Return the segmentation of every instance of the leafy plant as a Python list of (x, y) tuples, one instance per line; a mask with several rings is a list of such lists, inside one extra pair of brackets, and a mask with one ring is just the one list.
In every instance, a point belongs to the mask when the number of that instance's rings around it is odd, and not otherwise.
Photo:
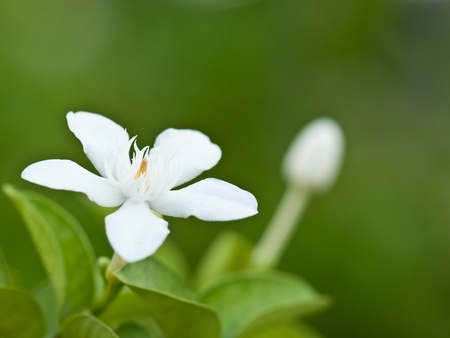
[[(207, 252), (197, 272), (196, 277), (188, 277), (182, 256), (174, 243), (170, 242), (154, 256), (124, 266), (114, 273), (113, 284), (123, 286), (103, 308), (97, 308), (111, 281), (100, 275), (90, 242), (76, 219), (55, 202), (39, 194), (28, 192), (6, 185), (4, 190), (20, 212), (45, 268), (48, 279), (31, 292), (10, 285), (9, 269), (4, 257), (0, 255), (0, 282), (4, 285), (0, 289), (0, 336), (25, 338), (54, 337), (59, 333), (62, 338), (83, 337), (126, 337), (162, 337), (211, 338), (258, 337), (266, 332), (275, 338), (286, 323), (322, 309), (328, 304), (328, 299), (318, 293), (307, 283), (295, 276), (271, 270), (263, 270), (252, 268), (249, 258), (252, 247), (250, 242), (238, 234), (228, 232), (220, 235)], [(197, 288), (193, 289), (187, 282), (195, 279)], [(213, 266), (215, 256), (218, 264)]]
[[(82, 142), (87, 154), (102, 176), (97, 176), (66, 160), (51, 160), (35, 163), (24, 170), (21, 177), (49, 187), (83, 192), (100, 205), (121, 207), (106, 218), (107, 235), (115, 252), (111, 260), (105, 257), (96, 258), (91, 244), (82, 227), (72, 215), (55, 202), (41, 195), (5, 185), (3, 189), (20, 212), (46, 273), (46, 278), (34, 290), (24, 290), (15, 285), (7, 263), (0, 250), (0, 337), (15, 338), (117, 338), (268, 338), (272, 337), (317, 338), (318, 334), (297, 320), (324, 309), (330, 302), (302, 278), (278, 271), (275, 267), (311, 195), (328, 189), (333, 182), (340, 164), (343, 142), (340, 128), (331, 119), (322, 119), (313, 123), (300, 135), (288, 153), (284, 168), (289, 185), (286, 194), (260, 242), (255, 245), (238, 233), (226, 232), (219, 235), (206, 252), (194, 274), (189, 273), (183, 255), (173, 242), (164, 240), (168, 233), (167, 223), (156, 210), (164, 211), (166, 215), (185, 217), (193, 215), (206, 220), (232, 220), (257, 214), (257, 202), (252, 194), (224, 181), (207, 179), (178, 190), (171, 189), (186, 182), (217, 163), (221, 155), (220, 148), (198, 131), (168, 129), (159, 136), (152, 150), (135, 148), (135, 154), (130, 161), (128, 150), (135, 140), (124, 129), (105, 117), (90, 113), (68, 113), (69, 127)], [(153, 179), (160, 179), (161, 186), (155, 188)], [(100, 132), (93, 136), (92, 130)]]

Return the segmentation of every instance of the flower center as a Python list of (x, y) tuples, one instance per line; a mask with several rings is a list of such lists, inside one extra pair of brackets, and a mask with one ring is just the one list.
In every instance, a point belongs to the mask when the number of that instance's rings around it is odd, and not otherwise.
[(147, 171), (147, 162), (148, 164), (147, 158), (143, 158), (143, 159), (134, 177), (135, 181), (137, 179), (142, 175), (145, 175)]

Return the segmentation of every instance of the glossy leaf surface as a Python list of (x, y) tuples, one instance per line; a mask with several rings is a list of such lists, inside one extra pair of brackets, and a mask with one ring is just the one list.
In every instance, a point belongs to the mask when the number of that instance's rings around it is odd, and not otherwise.
[(41, 283), (33, 290), (33, 294), (37, 302), (40, 306), (44, 319), (46, 330), (46, 338), (54, 338), (59, 328), (59, 316), (57, 303), (55, 294), (52, 286), (48, 280), (46, 280)]
[(203, 293), (199, 299), (202, 303), (207, 304), (216, 309), (222, 321), (223, 327), (222, 338), (239, 337), (264, 326), (298, 317), (322, 309), (328, 302), (326, 298), (320, 295), (308, 284), (299, 278), (287, 274), (275, 272), (247, 272), (233, 275), (219, 282)]
[(61, 337), (64, 338), (120, 338), (112, 329), (102, 322), (97, 318), (89, 314), (83, 313), (77, 313), (68, 318), (63, 324), (61, 332)]
[(40, 338), (44, 337), (44, 320), (40, 308), (38, 304), (29, 293), (16, 288), (0, 286), (0, 337), (5, 338)]
[(149, 306), (149, 312), (163, 332), (169, 338), (220, 338), (219, 322), (216, 313), (211, 309), (204, 305), (189, 299), (191, 294), (186, 285), (179, 280), (175, 274), (158, 261), (150, 257), (142, 261), (132, 264), (127, 265), (115, 274), (117, 277), (128, 286), (140, 297), (148, 302)]
[(153, 338), (154, 336), (150, 334), (146, 328), (142, 326), (135, 323), (127, 323), (123, 325), (118, 329), (117, 330), (117, 334), (122, 338)]
[(82, 228), (73, 216), (53, 201), (38, 194), (19, 190), (7, 184), (3, 189), (17, 207), (23, 218), (36, 247), (54, 290), (58, 306), (66, 312), (71, 313), (82, 309), (90, 305), (94, 294), (94, 255), (93, 250)]

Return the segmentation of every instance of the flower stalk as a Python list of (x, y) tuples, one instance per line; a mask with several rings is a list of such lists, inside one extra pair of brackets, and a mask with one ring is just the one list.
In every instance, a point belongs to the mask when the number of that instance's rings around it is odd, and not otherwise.
[(252, 265), (259, 268), (272, 268), (277, 265), (305, 210), (311, 196), (328, 191), (332, 186), (340, 170), (344, 149), (344, 137), (341, 129), (335, 121), (329, 118), (319, 118), (306, 126), (296, 137), (286, 153), (282, 166), (282, 173), (288, 184), (286, 191), (276, 211), (260, 241), (255, 247), (251, 259)]
[(98, 315), (104, 311), (112, 302), (116, 297), (120, 291), (123, 285), (123, 283), (113, 274), (127, 263), (115, 252), (105, 274), (106, 284), (104, 292), (102, 296), (98, 301), (93, 307), (91, 311), (94, 315)]
[(118, 280), (114, 273), (124, 266), (127, 263), (116, 253), (114, 253), (111, 261), (106, 271), (105, 276), (105, 277), (107, 281), (112, 283), (113, 282), (118, 281)]
[(251, 257), (252, 265), (258, 268), (272, 268), (277, 265), (305, 210), (308, 204), (309, 199), (309, 195), (307, 191), (291, 184), (286, 190), (281, 200), (277, 209), (263, 235), (255, 247)]

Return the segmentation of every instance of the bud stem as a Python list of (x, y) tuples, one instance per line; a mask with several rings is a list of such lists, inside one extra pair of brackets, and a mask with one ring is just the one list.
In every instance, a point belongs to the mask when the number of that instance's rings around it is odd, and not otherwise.
[(105, 274), (106, 284), (105, 289), (102, 296), (94, 306), (91, 311), (94, 315), (98, 315), (104, 311), (116, 297), (119, 293), (123, 285), (121, 281), (113, 274), (127, 263), (119, 256), (115, 252), (108, 267)]
[(287, 188), (282, 199), (279, 204), (277, 209), (264, 233), (262, 237), (253, 250), (252, 259), (252, 263), (255, 267), (262, 268), (270, 268), (277, 265), (302, 215), (308, 203), (309, 198), (309, 194), (306, 190), (290, 184)]
[(115, 272), (125, 265), (126, 263), (118, 254), (114, 252), (112, 259), (106, 271), (105, 277), (108, 282), (115, 282), (117, 279), (114, 274), (114, 272)]

